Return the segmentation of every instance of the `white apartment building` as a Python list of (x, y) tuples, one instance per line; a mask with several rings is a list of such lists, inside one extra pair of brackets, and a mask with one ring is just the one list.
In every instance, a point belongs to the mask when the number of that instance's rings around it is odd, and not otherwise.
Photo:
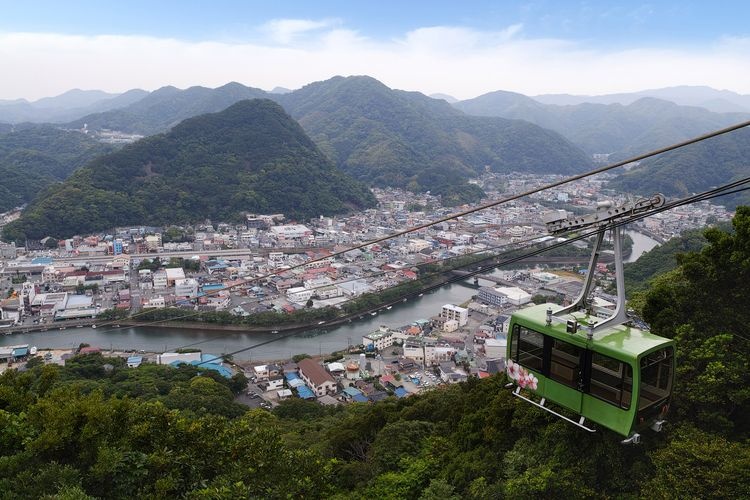
[(468, 322), (468, 309), (464, 308), (451, 304), (447, 304), (442, 307), (441, 314), (441, 318), (447, 322), (451, 320), (455, 320), (458, 322), (458, 326), (461, 327), (465, 326)]

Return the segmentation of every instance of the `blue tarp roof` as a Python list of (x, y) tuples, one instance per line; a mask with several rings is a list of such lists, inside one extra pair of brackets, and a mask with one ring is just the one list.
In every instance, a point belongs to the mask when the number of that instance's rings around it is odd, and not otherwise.
[(32, 265), (49, 265), (53, 263), (53, 258), (49, 257), (35, 257), (31, 262)]
[(362, 393), (360, 390), (354, 387), (347, 387), (342, 391), (348, 396), (352, 397), (356, 395), (361, 395)]
[(286, 380), (289, 381), (294, 380), (292, 379), (297, 379), (299, 378), (297, 373), (296, 372), (292, 372), (290, 373), (286, 373), (285, 376)]
[(29, 351), (28, 347), (23, 347), (19, 348), (14, 348), (11, 354), (15, 357), (19, 357), (28, 355)]
[(357, 394), (359, 395), (354, 395), (352, 399), (353, 399), (354, 402), (365, 403), (369, 401), (367, 397), (366, 397), (362, 394)]
[(296, 378), (298, 379), (294, 379), (287, 381), (288, 385), (293, 388), (297, 388), (305, 385), (304, 381), (301, 381), (303, 380)]
[(232, 374), (230, 370), (220, 365), (213, 363), (208, 363), (196, 361), (192, 361), (191, 364), (195, 365), (199, 365), (199, 368), (203, 368), (211, 370), (216, 371), (224, 377), (227, 378), (231, 378)]
[(399, 387), (395, 389), (394, 394), (399, 398), (407, 397), (408, 393), (403, 387)]
[(143, 358), (140, 356), (132, 356), (127, 358), (127, 363), (130, 364), (137, 363), (141, 363)]
[(314, 399), (315, 395), (310, 388), (309, 389), (306, 385), (302, 385), (298, 387), (297, 386), (297, 391), (300, 398), (305, 399)]

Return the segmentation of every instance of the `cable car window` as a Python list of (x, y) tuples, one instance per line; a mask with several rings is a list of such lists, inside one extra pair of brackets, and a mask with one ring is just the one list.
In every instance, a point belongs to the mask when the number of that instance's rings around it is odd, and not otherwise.
[(667, 348), (644, 356), (641, 360), (641, 380), (639, 409), (643, 409), (668, 397), (671, 389), (672, 375), (672, 364), (673, 348)]
[(578, 389), (580, 376), (580, 368), (581, 348), (560, 340), (554, 339), (552, 345), (550, 364), (550, 378), (565, 385)]
[(632, 396), (632, 367), (628, 364), (596, 352), (592, 352), (592, 360), (589, 391), (590, 395), (625, 409), (629, 409)]
[(544, 344), (544, 336), (540, 333), (517, 325), (514, 330), (515, 356), (515, 361), (526, 368), (541, 372), (542, 367)]

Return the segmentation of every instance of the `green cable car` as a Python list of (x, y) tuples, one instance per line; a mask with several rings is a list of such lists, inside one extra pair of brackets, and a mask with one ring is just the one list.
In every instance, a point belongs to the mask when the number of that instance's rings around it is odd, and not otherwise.
[[(595, 430), (585, 425), (587, 419), (626, 437), (623, 443), (639, 443), (641, 429), (648, 427), (660, 431), (669, 408), (675, 370), (675, 342), (627, 324), (631, 319), (626, 314), (620, 225), (636, 215), (640, 217), (665, 203), (664, 196), (659, 195), (615, 207), (610, 203), (599, 204), (596, 213), (571, 218), (559, 211), (543, 217), (549, 231), (552, 235), (594, 226), (596, 238), (583, 287), (578, 297), (567, 307), (545, 304), (519, 310), (512, 315), (506, 357), (507, 373), (517, 387), (513, 394), (590, 432)], [(609, 229), (613, 232), (615, 272), (618, 299), (614, 311), (596, 306), (589, 296), (605, 232)], [(548, 401), (579, 414), (577, 421), (562, 415), (546, 406)], [(538, 402), (520, 392), (523, 388), (542, 398)]]
[[(556, 304), (544, 304), (520, 310), (513, 315), (510, 324), (507, 354), (508, 375), (517, 383), (516, 395), (551, 412), (544, 404), (551, 401), (580, 415), (580, 419), (573, 423), (590, 431), (584, 424), (587, 419), (638, 442), (640, 436), (635, 432), (649, 425), (659, 431), (669, 406), (674, 373), (674, 341), (657, 336), (637, 328), (620, 325), (610, 327), (598, 333), (595, 338), (590, 338), (585, 327), (578, 329), (575, 325), (588, 323), (590, 319), (585, 313), (571, 313), (565, 323), (548, 322), (552, 307), (559, 308)], [(521, 394), (522, 387), (543, 398), (539, 404)]]

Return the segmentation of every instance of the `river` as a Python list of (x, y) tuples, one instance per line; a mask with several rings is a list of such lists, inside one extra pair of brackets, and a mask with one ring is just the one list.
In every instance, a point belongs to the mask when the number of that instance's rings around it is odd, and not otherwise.
[[(213, 354), (229, 353), (277, 338), (275, 334), (249, 333), (230, 331), (144, 327), (98, 328), (81, 327), (13, 335), (0, 335), (0, 345), (26, 344), (35, 345), (40, 348), (73, 348), (83, 342), (106, 350), (111, 349), (119, 350), (136, 349), (151, 352), (162, 352), (174, 350), (181, 347), (194, 347)], [(261, 360), (288, 359), (295, 354), (306, 353), (314, 355), (328, 353), (346, 348), (348, 344), (360, 344), (362, 336), (377, 330), (380, 325), (398, 327), (439, 314), (442, 306), (448, 303), (461, 304), (478, 292), (474, 288), (460, 282), (444, 286), (432, 292), (406, 302), (394, 305), (392, 309), (378, 312), (376, 316), (366, 315), (360, 320), (337, 327), (313, 337), (306, 337), (302, 334), (285, 338), (236, 354), (235, 358), (241, 360)]]
[(623, 261), (627, 263), (636, 261), (642, 254), (656, 247), (659, 243), (655, 240), (639, 232), (628, 230), (623, 232), (629, 235), (633, 241), (632, 253)]

